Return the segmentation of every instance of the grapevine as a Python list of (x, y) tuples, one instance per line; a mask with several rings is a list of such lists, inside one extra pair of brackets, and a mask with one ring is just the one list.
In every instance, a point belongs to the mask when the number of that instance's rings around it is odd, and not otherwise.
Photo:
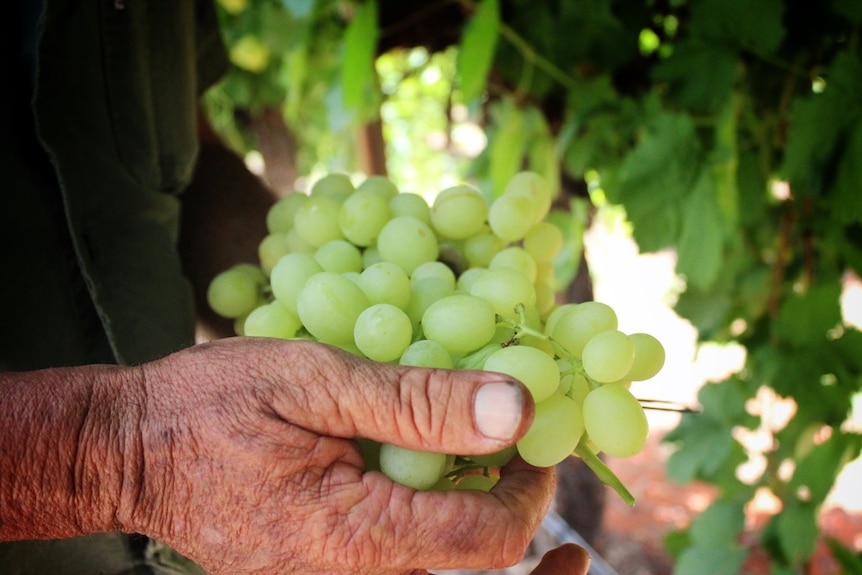
[(545, 179), (527, 170), (512, 177), (500, 196), (489, 202), (469, 184), (443, 189), (431, 204), (414, 194), (402, 193), (387, 178), (371, 177), (356, 186), (343, 174), (331, 174), (318, 180), (308, 194), (294, 193), (276, 202), (266, 217), (269, 234), (260, 244), (258, 265), (238, 264), (216, 275), (209, 286), (208, 301), (214, 311), (235, 321), (235, 332), (241, 336), (310, 339), (338, 347), (373, 361), (449, 369), (475, 369), (503, 373), (524, 383), (535, 403), (535, 418), (529, 430), (513, 447), (491, 455), (423, 453), (358, 437), (367, 468), (381, 471), (393, 480), (416, 489), (491, 489), (499, 475), (498, 470), (517, 454), (527, 462), (540, 467), (554, 466), (569, 456), (577, 456), (630, 505), (635, 498), (598, 456), (632, 457), (644, 447), (649, 431), (642, 403), (629, 391), (630, 383), (652, 378), (663, 366), (665, 354), (661, 343), (651, 335), (619, 332), (616, 312), (601, 302), (558, 304), (553, 296), (558, 287), (553, 262), (563, 247), (561, 232), (546, 219), (553, 199)]

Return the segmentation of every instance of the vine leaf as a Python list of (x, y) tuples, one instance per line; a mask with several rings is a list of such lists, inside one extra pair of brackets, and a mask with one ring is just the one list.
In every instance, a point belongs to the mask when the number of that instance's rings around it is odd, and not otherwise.
[(379, 33), (377, 14), (377, 5), (375, 0), (371, 1), (359, 6), (353, 18), (346, 29), (343, 42), (343, 54), (341, 74), (341, 79), (343, 104), (346, 109), (357, 109), (364, 102), (375, 77), (374, 61)]
[(482, 0), (465, 28), (459, 48), (456, 65), (463, 99), (468, 102), (478, 97), (485, 91), (488, 75), (493, 61), (500, 30), (500, 12), (498, 0)]
[(714, 283), (722, 268), (722, 252), (724, 232), (724, 225), (722, 215), (716, 199), (712, 171), (704, 167), (690, 196), (684, 204), (682, 230), (678, 243), (678, 252), (677, 271), (685, 276), (690, 284), (702, 289), (707, 289)]

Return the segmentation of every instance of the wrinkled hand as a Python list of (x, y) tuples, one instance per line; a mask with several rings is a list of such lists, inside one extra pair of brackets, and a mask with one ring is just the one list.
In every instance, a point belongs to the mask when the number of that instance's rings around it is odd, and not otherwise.
[[(143, 367), (138, 446), (126, 455), (123, 493), (116, 517), (125, 529), (141, 532), (168, 543), (203, 566), (210, 574), (389, 574), (426, 573), (423, 569), (498, 568), (519, 562), (551, 501), (556, 483), (553, 469), (537, 469), (515, 458), (491, 493), (465, 491), (418, 492), (396, 484), (378, 472), (366, 473), (353, 437), (361, 436), (418, 449), (456, 453), (489, 453), (504, 447), (525, 432), (532, 419), (533, 405), (522, 385), (492, 373), (418, 369), (367, 362), (339, 350), (308, 342), (287, 342), (255, 338), (236, 338), (197, 346)], [(577, 546), (564, 546), (548, 556), (535, 573), (584, 574), (586, 557)]]

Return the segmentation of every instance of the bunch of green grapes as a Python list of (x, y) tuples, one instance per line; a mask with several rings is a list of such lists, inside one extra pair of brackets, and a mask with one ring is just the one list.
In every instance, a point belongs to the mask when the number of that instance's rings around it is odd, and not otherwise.
[(356, 188), (347, 176), (333, 173), (318, 180), (308, 194), (294, 193), (283, 198), (270, 209), (266, 222), (269, 234), (259, 245), (259, 265), (240, 264), (222, 272), (210, 283), (208, 301), (216, 312), (234, 320), (238, 335), (311, 339), (339, 347), (374, 361), (424, 367), (486, 370), (507, 374), (525, 383), (536, 405), (533, 425), (514, 447), (492, 455), (424, 453), (360, 439), (366, 463), (394, 480), (417, 489), (488, 489), (495, 483), (496, 471), (516, 454), (535, 466), (553, 466), (572, 454), (582, 458), (606, 482), (630, 500), (628, 492), (596, 455), (601, 452), (614, 457), (629, 457), (639, 452), (646, 442), (649, 427), (642, 406), (629, 390), (630, 382), (650, 379), (663, 367), (665, 353), (661, 343), (649, 334), (619, 332), (615, 311), (601, 302), (557, 305), (553, 262), (564, 244), (560, 229), (545, 220), (553, 198), (542, 176), (523, 171), (512, 178), (501, 195), (489, 203), (473, 186), (459, 185), (441, 191), (431, 205), (418, 195), (400, 192), (387, 178), (372, 175)]

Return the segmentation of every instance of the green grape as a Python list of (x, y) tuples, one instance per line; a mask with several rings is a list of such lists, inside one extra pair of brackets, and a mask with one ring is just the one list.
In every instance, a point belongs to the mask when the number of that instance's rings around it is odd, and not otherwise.
[(417, 451), (390, 444), (385, 443), (380, 446), (379, 461), (379, 466), (382, 473), (395, 482), (419, 490), (427, 490), (433, 487), (441, 478), (446, 471), (447, 455), (439, 453)]
[(423, 339), (411, 343), (405, 350), (399, 359), (399, 364), (408, 366), (449, 369), (454, 368), (454, 362), (452, 357), (446, 349), (440, 344), (434, 341)]
[(545, 218), (549, 212), (553, 199), (551, 190), (546, 179), (534, 172), (527, 171), (523, 171), (516, 174), (507, 182), (502, 195), (504, 196), (508, 195), (523, 196), (530, 198), (531, 202), (534, 206), (533, 223), (537, 223)]
[(589, 382), (586, 377), (581, 373), (572, 373), (571, 376), (570, 387), (566, 394), (567, 395), (582, 405), (586, 397), (592, 390)]
[(665, 360), (665, 350), (661, 343), (654, 336), (644, 333), (634, 333), (628, 335), (634, 346), (635, 350), (633, 363), (629, 371), (623, 378), (634, 381), (643, 381), (652, 378), (660, 371), (664, 364)]
[(516, 269), (502, 267), (488, 270), (473, 281), (470, 290), (471, 294), (486, 300), (492, 304), (496, 314), (506, 318), (517, 319), (516, 306), (520, 304), (526, 307), (533, 307), (536, 302), (536, 292), (531, 282)]
[(588, 394), (583, 404), (583, 413), (586, 432), (597, 449), (613, 457), (625, 458), (637, 454), (645, 446), (648, 436), (648, 421), (641, 405), (631, 392), (619, 385), (609, 384), (595, 389)]
[(421, 324), (426, 338), (438, 342), (451, 353), (460, 354), (476, 350), (488, 343), (496, 332), (496, 319), (493, 307), (489, 302), (475, 296), (464, 294), (453, 294), (438, 300), (428, 306), (422, 317)]
[(368, 268), (377, 263), (382, 261), (379, 254), (379, 250), (377, 249), (376, 245), (372, 245), (365, 248), (362, 253), (363, 257), (363, 267), (364, 269)]
[(367, 178), (357, 187), (357, 191), (370, 191), (381, 196), (388, 202), (394, 197), (398, 195), (399, 191), (393, 182), (386, 177), (381, 175), (372, 175)]
[(345, 238), (354, 244), (363, 247), (371, 245), (375, 242), (381, 229), (392, 216), (386, 200), (383, 196), (367, 189), (358, 191), (345, 199), (340, 208), (338, 220), (340, 228)]
[(551, 286), (557, 285), (557, 277), (555, 268), (553, 262), (536, 262), (536, 278), (533, 283), (544, 282)]
[(535, 308), (541, 316), (544, 316), (552, 310), (556, 304), (556, 290), (549, 283), (542, 281), (538, 281), (533, 285), (536, 297)]
[(270, 233), (263, 238), (258, 246), (258, 257), (262, 270), (267, 274), (269, 274), (280, 258), (291, 252), (287, 234), (283, 233)]
[(243, 325), (243, 334), (249, 336), (270, 337), (284, 339), (292, 339), (302, 326), (298, 317), (278, 301), (274, 301), (255, 308), (246, 318)]
[(246, 316), (259, 304), (262, 286), (266, 284), (266, 278), (261, 270), (256, 266), (249, 264), (238, 264), (217, 274), (209, 284), (207, 292), (207, 302), (214, 312), (223, 317), (233, 319)]
[(320, 265), (324, 271), (330, 271), (339, 273), (354, 272), (360, 272), (363, 268), (363, 261), (362, 254), (358, 248), (347, 240), (337, 239), (328, 242), (318, 248), (314, 254), (314, 258)]
[(431, 210), (431, 216), (432, 226), (440, 236), (456, 240), (465, 239), (477, 233), (483, 228), (488, 212), (488, 206), (478, 190), (468, 185), (459, 185), (442, 190), (436, 197)]
[(309, 245), (316, 248), (330, 241), (343, 238), (338, 221), (340, 205), (337, 201), (327, 196), (310, 196), (297, 210), (294, 222), (294, 228), (299, 236)]
[(535, 206), (531, 197), (522, 195), (504, 195), (495, 199), (489, 208), (488, 217), (488, 222), (494, 234), (507, 243), (517, 242), (524, 238), (535, 222)]
[(526, 462), (537, 467), (550, 467), (558, 464), (571, 455), (578, 444), (584, 432), (584, 418), (580, 404), (568, 397), (557, 394), (553, 394), (536, 404), (534, 420), (529, 430), (516, 444), (518, 452)]
[(546, 333), (551, 334), (558, 319), (579, 305), (576, 303), (565, 303), (554, 308), (548, 315), (546, 319), (545, 328)]
[(455, 289), (456, 281), (455, 275), (451, 268), (442, 262), (438, 261), (432, 261), (423, 263), (416, 267), (410, 277), (411, 286), (422, 280), (433, 277), (440, 279), (453, 290)]
[(310, 277), (325, 270), (320, 265), (310, 254), (298, 253), (290, 253), (281, 258), (272, 270), (270, 277), (270, 286), (274, 297), (291, 312), (297, 314), (296, 301), (300, 291)]
[(354, 192), (354, 187), (348, 175), (341, 173), (331, 173), (322, 177), (315, 182), (310, 191), (310, 196), (321, 197), (327, 197), (334, 200), (339, 204)]
[(483, 273), (487, 271), (488, 268), (474, 267), (463, 271), (458, 277), (456, 281), (456, 290), (463, 293), (470, 293), (472, 286), (475, 282)]
[(561, 250), (563, 246), (563, 235), (559, 228), (555, 225), (549, 222), (541, 221), (533, 226), (526, 235), (523, 241), (523, 248), (533, 257), (536, 262), (549, 262), (553, 260)]
[(488, 267), (493, 257), (505, 247), (505, 242), (496, 235), (488, 231), (483, 231), (470, 237), (465, 240), (463, 246), (464, 254), (469, 264), (476, 267)]
[(588, 340), (601, 331), (617, 329), (617, 316), (611, 307), (603, 303), (591, 301), (577, 304), (563, 311), (552, 323), (549, 319), (545, 332), (556, 342), (576, 357), (580, 357)]
[(513, 445), (511, 446), (490, 454), (480, 455), (468, 455), (468, 459), (477, 465), (490, 468), (505, 466), (517, 453), (517, 447)]
[(411, 282), (404, 270), (396, 264), (389, 262), (378, 262), (370, 265), (361, 272), (358, 282), (359, 286), (372, 304), (381, 303), (388, 303), (406, 311), (411, 297)]
[(622, 379), (630, 370), (634, 359), (635, 349), (634, 345), (628, 336), (619, 330), (607, 330), (598, 333), (588, 340), (584, 347), (582, 355), (583, 368), (587, 376), (599, 383), (611, 383)]
[(409, 216), (401, 216), (391, 219), (382, 229), (378, 237), (377, 246), (382, 261), (387, 261), (395, 263), (402, 267), (407, 274), (411, 274), (416, 267), (422, 263), (436, 260), (439, 253), (439, 246), (437, 238), (433, 231), (428, 225), (417, 219)]
[(455, 484), (455, 490), (471, 490), (487, 492), (491, 490), (498, 481), (498, 478), (480, 474), (472, 474), (464, 477)]
[(435, 302), (454, 293), (454, 289), (448, 280), (436, 277), (428, 277), (411, 283), (410, 301), (407, 307), (407, 313), (416, 328), (418, 328), (424, 314), (428, 307)]
[(308, 279), (298, 295), (297, 302), (297, 311), (300, 319), (308, 332), (322, 342), (337, 345), (353, 344), (354, 339), (353, 328), (360, 313), (369, 305), (367, 298), (359, 287), (349, 279), (338, 273), (323, 271)]
[(361, 312), (358, 317), (354, 326), (354, 340), (357, 348), (367, 357), (372, 360), (382, 362), (390, 362), (400, 358), (402, 354), (410, 344), (412, 339), (412, 324), (406, 313), (401, 309), (390, 304), (382, 303), (372, 305)]
[(430, 226), (431, 220), (430, 207), (425, 199), (418, 194), (401, 192), (390, 199), (388, 204), (392, 217), (403, 216), (412, 216)]
[(290, 253), (304, 253), (313, 254), (315, 248), (306, 242), (298, 233), (294, 228), (285, 233), (286, 244)]
[(301, 193), (290, 193), (280, 199), (274, 204), (269, 209), (266, 216), (266, 222), (267, 230), (271, 233), (286, 233), (293, 229), (295, 216), (297, 210), (308, 197)]
[(522, 345), (514, 345), (498, 349), (485, 360), (482, 370), (503, 373), (511, 376), (522, 382), (530, 392), (535, 402), (540, 402), (552, 395), (558, 389), (560, 382), (560, 371), (554, 359), (543, 351), (533, 347)]
[(494, 256), (489, 265), (489, 269), (507, 267), (516, 269), (526, 277), (530, 283), (535, 282), (537, 274), (537, 265), (534, 259), (523, 248), (516, 246), (512, 246), (503, 249)]

